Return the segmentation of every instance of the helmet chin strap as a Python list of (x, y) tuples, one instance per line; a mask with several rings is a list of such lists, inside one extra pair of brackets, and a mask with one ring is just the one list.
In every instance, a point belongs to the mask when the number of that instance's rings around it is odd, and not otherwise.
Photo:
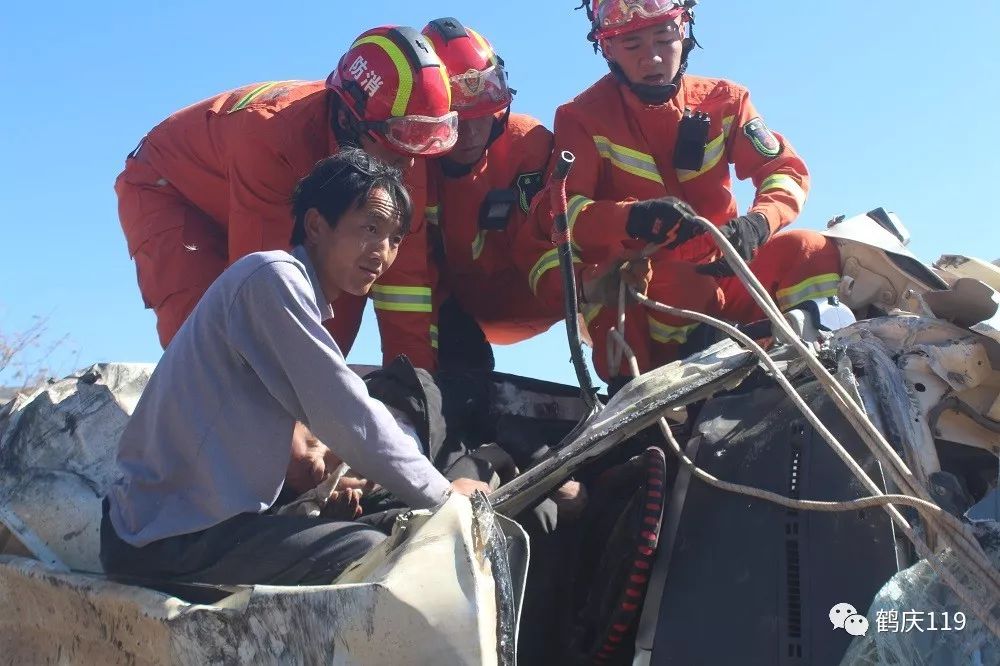
[(643, 103), (651, 105), (658, 105), (666, 103), (677, 94), (681, 80), (687, 69), (689, 54), (697, 44), (693, 37), (689, 37), (684, 40), (681, 62), (677, 73), (669, 84), (663, 85), (656, 85), (636, 83), (630, 81), (620, 66), (605, 55), (605, 59), (611, 72), (619, 82), (628, 87)]
[[(345, 107), (342, 99), (335, 93), (331, 93), (330, 112), (330, 126), (338, 145), (343, 148), (361, 148), (360, 130), (351, 111)], [(347, 123), (340, 123), (341, 110)]]

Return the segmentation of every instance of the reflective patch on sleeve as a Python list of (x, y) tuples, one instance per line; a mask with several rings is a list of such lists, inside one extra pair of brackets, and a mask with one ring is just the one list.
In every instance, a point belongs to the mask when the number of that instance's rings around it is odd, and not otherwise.
[(799, 209), (803, 207), (806, 200), (806, 193), (799, 183), (792, 177), (786, 174), (773, 174), (765, 179), (761, 184), (757, 194), (761, 194), (776, 189), (781, 190), (789, 194), (795, 199)]
[[(550, 270), (560, 268), (560, 262), (558, 252), (558, 248), (554, 248), (542, 254), (529, 272), (529, 285), (533, 293), (537, 295), (538, 284), (544, 274)], [(572, 249), (572, 255), (573, 263), (580, 263), (581, 261), (578, 256), (578, 248), (574, 245)]]
[(682, 344), (687, 341), (688, 336), (694, 329), (698, 327), (697, 323), (679, 326), (673, 326), (662, 323), (652, 316), (648, 316), (648, 321), (650, 336), (653, 341), (663, 344), (669, 344), (671, 343)]
[(439, 225), (439, 205), (434, 205), (432, 206), (426, 206), (424, 210), (425, 218), (428, 223), (434, 225)]
[(484, 247), (487, 231), (480, 231), (473, 240), (472, 244), (472, 257), (473, 261), (478, 260)]
[(593, 200), (581, 195), (573, 195), (568, 199), (567, 214), (567, 222), (568, 228), (572, 231), (576, 223), (578, 215), (595, 202)]
[(543, 174), (538, 171), (519, 174), (515, 181), (515, 186), (518, 192), (519, 198), (519, 204), (523, 212), (528, 213), (532, 200), (542, 189), (544, 185), (544, 181)]
[(374, 307), (379, 310), (403, 312), (432, 312), (432, 290), (428, 287), (415, 287), (392, 285), (381, 285), (375, 284), (371, 290)]
[(841, 276), (832, 272), (811, 277), (789, 287), (776, 291), (776, 299), (781, 310), (786, 311), (805, 301), (821, 298), (825, 298), (837, 295)]
[(756, 117), (743, 126), (743, 133), (749, 140), (757, 152), (766, 157), (773, 158), (778, 156), (782, 150), (782, 145), (776, 136), (767, 127), (760, 117)]
[(274, 81), (264, 83), (251, 90), (240, 99), (227, 113), (230, 114), (242, 110), (252, 103), (264, 101), (269, 101), (277, 98), (287, 92), (290, 88), (288, 84), (299, 83), (294, 80), (286, 80), (284, 81)]

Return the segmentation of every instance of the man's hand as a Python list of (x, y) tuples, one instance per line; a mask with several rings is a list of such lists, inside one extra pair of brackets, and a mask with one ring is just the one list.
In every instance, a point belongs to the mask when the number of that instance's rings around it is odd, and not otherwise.
[(646, 241), (656, 245), (664, 245), (672, 249), (700, 233), (700, 227), (692, 220), (697, 214), (688, 204), (674, 197), (663, 197), (661, 198), (636, 202), (631, 205), (626, 226), (626, 233), (632, 238)]
[(491, 492), (490, 486), (484, 482), (467, 478), (460, 478), (451, 482), (451, 490), (456, 493), (466, 496), (471, 496), (477, 490), (487, 494)]
[(361, 490), (353, 489), (337, 490), (332, 491), (326, 504), (320, 514), (321, 517), (330, 519), (351, 521), (355, 520), (361, 516), (363, 511), (360, 505), (362, 494)]
[(301, 494), (315, 487), (337, 468), (342, 461), (327, 447), (311, 433), (307, 427), (300, 423), (296, 423), (293, 431), (291, 443), (291, 456), (286, 473), (285, 483), (297, 494)]
[(629, 287), (634, 288), (637, 292), (645, 294), (652, 276), (651, 261), (646, 258), (622, 262), (622, 260), (584, 268), (581, 277), (581, 291), (582, 301), (589, 304), (616, 305), (617, 303), (620, 282), (624, 282)]
[[(758, 248), (765, 243), (770, 235), (770, 228), (764, 214), (754, 212), (731, 220), (719, 228), (742, 258), (749, 263), (755, 255)], [(696, 272), (718, 278), (731, 276), (735, 274), (724, 257), (708, 264), (697, 266)]]

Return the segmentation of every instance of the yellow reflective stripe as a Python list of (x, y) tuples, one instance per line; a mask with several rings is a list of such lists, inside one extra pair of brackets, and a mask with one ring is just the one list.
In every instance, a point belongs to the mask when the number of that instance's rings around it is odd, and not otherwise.
[(472, 257), (474, 261), (478, 259), (484, 247), (486, 236), (486, 231), (481, 230), (472, 242)]
[(474, 38), (479, 44), (483, 52), (489, 54), (491, 64), (496, 64), (495, 53), (487, 41), (477, 32), (467, 27), (467, 32), (472, 34)]
[(651, 155), (623, 146), (612, 143), (606, 136), (594, 135), (593, 139), (598, 152), (602, 157), (609, 160), (615, 166), (629, 173), (663, 185), (663, 182), (654, 159)]
[[(537, 289), (538, 283), (541, 278), (548, 270), (559, 267), (559, 263), (558, 248), (554, 248), (541, 255), (541, 256), (531, 269), (529, 273), (529, 284), (533, 293), (537, 294)], [(573, 263), (582, 263), (578, 256), (578, 250), (574, 245), (573, 250)]]
[(698, 325), (697, 323), (688, 325), (678, 326), (671, 326), (663, 323), (648, 315), (648, 323), (651, 338), (655, 341), (661, 343), (684, 343), (689, 335)]
[(375, 309), (390, 311), (413, 312), (432, 312), (432, 293), (430, 287), (414, 287), (391, 285), (374, 285), (371, 290)]
[(725, 154), (726, 141), (727, 141), (736, 116), (726, 116), (723, 120), (723, 130), (721, 134), (707, 144), (705, 148), (705, 153), (702, 167), (698, 170), (691, 170), (677, 169), (678, 178), (680, 182), (686, 182), (706, 173), (717, 165)]
[(435, 205), (436, 206), (429, 206), (425, 207), (424, 211), (425, 217), (428, 223), (436, 225), (440, 224), (439, 223), (439, 206)]
[(373, 44), (385, 51), (392, 61), (397, 71), (399, 85), (391, 111), (393, 117), (405, 116), (413, 86), (413, 74), (405, 55), (399, 47), (386, 37), (377, 35), (372, 35), (358, 40), (352, 45), (352, 49), (365, 44)]
[(787, 288), (777, 291), (776, 299), (781, 310), (786, 310), (806, 301), (820, 298), (824, 298), (837, 295), (840, 281), (840, 275), (833, 273), (819, 275), (809, 278)]
[(569, 198), (567, 208), (567, 216), (568, 228), (572, 230), (576, 222), (578, 215), (587, 207), (595, 201), (581, 195), (574, 195)]
[(288, 82), (286, 81), (273, 81), (271, 82), (265, 83), (255, 88), (242, 97), (227, 113), (232, 113), (241, 110), (251, 103), (254, 99), (271, 88), (279, 84)]
[(438, 349), (438, 325), (431, 324), (429, 328), (430, 337), (431, 348)]
[(757, 191), (758, 195), (774, 189), (779, 189), (788, 193), (795, 199), (799, 208), (802, 208), (806, 199), (806, 193), (799, 183), (792, 176), (785, 174), (773, 174), (765, 179), (761, 184)]
[(583, 304), (581, 308), (585, 323), (589, 326), (601, 311), (603, 306), (598, 304)]

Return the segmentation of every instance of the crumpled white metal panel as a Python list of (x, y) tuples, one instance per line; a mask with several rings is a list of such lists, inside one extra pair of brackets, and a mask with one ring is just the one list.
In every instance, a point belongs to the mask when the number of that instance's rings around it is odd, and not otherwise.
[[(484, 555), (483, 535), (477, 535), (470, 501), (455, 495), (434, 513), (417, 512), (397, 526), (392, 537), (329, 586), (250, 587), (213, 605), (196, 605), (147, 589), (114, 583), (94, 576), (54, 572), (39, 561), (0, 554), (0, 653), (12, 663), (191, 664), (253, 663), (258, 664), (497, 664), (497, 598), (491, 563)], [(516, 539), (526, 548), (527, 536), (511, 522)]]
[(153, 370), (152, 364), (98, 364), (66, 378), (44, 386), (32, 394), (17, 397), (0, 412), (0, 521), (39, 557), (54, 565), (53, 556), (71, 569), (98, 572), (102, 570), (98, 559), (101, 502), (107, 489), (119, 476), (115, 460), (118, 440)]

